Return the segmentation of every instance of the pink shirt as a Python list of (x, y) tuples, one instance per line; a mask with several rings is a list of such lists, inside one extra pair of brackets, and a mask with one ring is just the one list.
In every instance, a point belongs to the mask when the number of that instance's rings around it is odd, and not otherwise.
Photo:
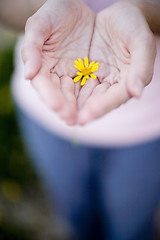
[[(41, 101), (36, 91), (32, 87), (29, 81), (26, 81), (23, 76), (24, 69), (20, 54), (21, 45), (23, 36), (21, 36), (17, 44), (15, 51), (15, 70), (12, 81), (12, 92), (15, 100), (20, 107), (29, 115), (45, 128), (50, 131), (64, 138), (86, 144), (101, 146), (124, 146), (151, 140), (160, 137), (160, 68), (158, 59), (160, 59), (160, 37), (156, 37), (157, 47), (157, 55), (155, 64), (154, 75), (151, 83), (144, 90), (141, 99), (132, 99), (125, 104), (101, 118), (83, 127), (77, 126), (71, 127), (67, 126), (64, 122)], [(93, 8), (93, 10), (99, 11), (115, 1), (105, 1), (107, 0), (96, 1), (86, 0), (85, 2)]]

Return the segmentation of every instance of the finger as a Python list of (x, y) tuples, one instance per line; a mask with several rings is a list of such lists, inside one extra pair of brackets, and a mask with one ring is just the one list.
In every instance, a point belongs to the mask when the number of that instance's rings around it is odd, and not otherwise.
[(73, 81), (73, 80), (77, 74), (77, 70), (74, 66), (74, 61), (71, 57), (71, 59), (66, 58), (62, 58), (57, 61), (57, 63), (53, 64), (53, 69), (51, 69), (51, 72), (55, 72), (58, 76), (69, 76), (72, 80), (72, 81), (74, 84), (74, 94), (76, 98), (78, 98), (79, 92), (81, 88), (81, 86), (80, 81), (76, 82)]
[(118, 83), (113, 85), (107, 90), (103, 90), (105, 89), (101, 86), (102, 84), (98, 86), (99, 89), (92, 93), (92, 94), (88, 99), (88, 100), (85, 105), (80, 111), (78, 117), (78, 123), (81, 125), (87, 124), (89, 122), (104, 115), (105, 114), (118, 107), (122, 104), (126, 102), (130, 97), (126, 88), (125, 82), (124, 82), (120, 84)]
[(78, 99), (81, 88), (81, 84), (80, 81), (74, 83), (75, 88), (73, 89), (75, 89), (74, 92), (76, 99)]
[(34, 78), (39, 71), (41, 67), (42, 62), (41, 57), (42, 59), (42, 47), (49, 33), (49, 28), (46, 27), (46, 24), (40, 22), (41, 20), (36, 14), (35, 15), (28, 19), (25, 29), (25, 35), (23, 44), (22, 49), (22, 58), (24, 62), (25, 66), (24, 70), (25, 78), (30, 80)]
[(81, 109), (89, 97), (92, 93), (95, 88), (99, 83), (97, 79), (93, 80), (95, 79), (89, 78), (86, 82), (84, 86), (81, 89), (79, 93), (78, 100), (78, 109)]
[(152, 78), (153, 74), (155, 57), (156, 53), (156, 49), (155, 40), (151, 33), (141, 37), (133, 41), (132, 45), (130, 49), (131, 55), (131, 62), (130, 69), (127, 82), (127, 88), (132, 97), (138, 97), (140, 96), (142, 92), (144, 87), (149, 84)]
[(61, 92), (59, 86), (58, 88), (59, 83), (58, 82), (60, 81), (58, 76), (55, 74), (49, 74), (41, 70), (37, 76), (31, 82), (34, 87), (39, 94), (42, 99), (46, 104), (48, 107), (57, 112), (59, 112), (63, 106), (64, 104), (64, 97)]
[(76, 102), (76, 98), (74, 92), (74, 84), (73, 79), (67, 76), (63, 76), (62, 78), (61, 76), (61, 88), (62, 94), (63, 94), (65, 99), (65, 103), (62, 109), (60, 110), (59, 115), (62, 118), (66, 121), (68, 125), (74, 125), (76, 123), (77, 109)]
[(91, 97), (96, 98), (101, 96), (104, 95), (111, 85), (109, 85), (111, 84), (107, 82), (109, 81), (106, 81), (101, 84), (97, 85), (97, 86), (94, 90)]

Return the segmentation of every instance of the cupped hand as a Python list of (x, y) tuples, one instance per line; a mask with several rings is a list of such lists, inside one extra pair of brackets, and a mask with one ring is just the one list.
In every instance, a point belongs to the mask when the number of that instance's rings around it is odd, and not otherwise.
[(99, 70), (96, 72), (97, 80), (89, 79), (80, 91), (78, 102), (79, 109), (78, 118), (78, 123), (83, 125), (95, 119), (100, 117), (123, 104), (132, 97), (139, 97), (141, 94), (143, 89), (152, 79), (156, 50), (155, 40), (141, 11), (136, 5), (126, 2), (119, 2), (104, 10), (97, 15), (94, 32), (89, 55), (90, 61), (94, 61), (99, 62)]
[(52, 109), (58, 113), (61, 118), (65, 120), (67, 124), (72, 125), (76, 123), (77, 111), (77, 98), (80, 88), (80, 83), (74, 83), (72, 78), (76, 76), (76, 70), (74, 67), (74, 61), (78, 58), (83, 58), (84, 56), (88, 56), (90, 44), (93, 32), (94, 22), (95, 17), (92, 11), (85, 5), (79, 1), (71, 0), (48, 0), (39, 10), (39, 11), (29, 18), (26, 25), (25, 36), (22, 51), (22, 55), (25, 65), (25, 78), (31, 80), (31, 82), (45, 103)]

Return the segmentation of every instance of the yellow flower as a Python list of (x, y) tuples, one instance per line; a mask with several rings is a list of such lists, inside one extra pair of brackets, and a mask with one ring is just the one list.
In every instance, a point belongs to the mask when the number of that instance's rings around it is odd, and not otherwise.
[(91, 77), (92, 79), (96, 79), (96, 75), (92, 73), (99, 69), (99, 63), (95, 63), (94, 61), (89, 64), (89, 60), (88, 57), (85, 57), (84, 60), (84, 65), (82, 59), (79, 58), (77, 62), (76, 60), (75, 63), (74, 67), (78, 69), (80, 71), (78, 72), (77, 73), (78, 76), (75, 77), (73, 81), (76, 82), (80, 80), (81, 79), (82, 79), (81, 82), (81, 86), (82, 86), (87, 82), (85, 81)]

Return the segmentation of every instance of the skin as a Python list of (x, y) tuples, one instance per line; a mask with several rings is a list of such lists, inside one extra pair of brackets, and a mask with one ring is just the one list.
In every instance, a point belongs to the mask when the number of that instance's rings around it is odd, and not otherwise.
[(97, 78), (96, 84), (90, 83), (94, 81), (91, 78), (90, 82), (87, 82), (80, 92), (78, 101), (80, 110), (79, 112), (78, 119), (79, 124), (83, 125), (95, 119), (100, 117), (128, 101), (132, 97), (140, 97), (145, 86), (149, 84), (152, 78), (156, 51), (155, 39), (146, 21), (139, 8), (138, 8), (133, 4), (126, 2), (121, 2), (99, 13), (96, 20), (95, 28), (90, 51), (90, 59), (100, 62), (100, 69), (96, 72)]
[(34, 16), (28, 19), (26, 26), (26, 32), (22, 50), (22, 54), (25, 65), (25, 75), (26, 79), (30, 79), (32, 84), (38, 92), (40, 96), (51, 109), (57, 112), (60, 117), (65, 120), (68, 125), (76, 124), (77, 118), (77, 99), (80, 89), (80, 83), (74, 83), (72, 78), (76, 76), (77, 71), (74, 67), (74, 61), (78, 58), (83, 58), (84, 56), (88, 56), (93, 30), (95, 17), (92, 11), (84, 4), (78, 1), (70, 0), (66, 2), (60, 0), (56, 1), (51, 1), (46, 2)]
[[(135, 1), (126, 1), (115, 4), (99, 13), (96, 17), (82, 2), (71, 0), (67, 1), (61, 0), (57, 1), (49, 0), (44, 4), (42, 8), (27, 21), (25, 38), (22, 50), (22, 54), (25, 65), (25, 78), (32, 80), (33, 85), (36, 89), (41, 97), (49, 107), (58, 113), (60, 117), (70, 125), (78, 124), (84, 125), (100, 117), (123, 104), (132, 97), (140, 97), (145, 86), (148, 85), (152, 78), (156, 51), (156, 47), (154, 37), (152, 31), (157, 23), (157, 19), (154, 18), (157, 7), (140, 4)], [(76, 69), (73, 67), (75, 59), (87, 57), (92, 61), (100, 62), (100, 69), (96, 72), (97, 80), (90, 79), (85, 84), (81, 89), (79, 82), (75, 84), (72, 79), (76, 74)], [(153, 14), (149, 14), (149, 8)]]

